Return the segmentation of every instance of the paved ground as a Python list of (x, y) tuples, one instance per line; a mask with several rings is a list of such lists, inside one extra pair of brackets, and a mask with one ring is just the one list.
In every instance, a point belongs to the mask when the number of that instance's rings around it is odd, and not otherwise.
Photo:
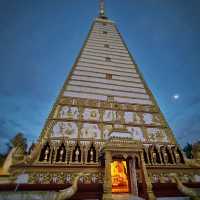
[[(54, 193), (50, 192), (44, 193), (46, 192), (1, 192), (0, 195), (0, 200), (47, 200), (54, 199)], [(130, 194), (113, 194), (112, 196), (113, 200), (145, 200), (142, 198), (133, 196)], [(169, 198), (165, 197), (167, 198), (157, 198), (157, 200), (189, 200), (189, 198), (187, 197), (173, 197)], [(99, 200), (97, 199), (92, 199), (95, 200)], [(86, 198), (85, 200), (87, 200)]]
[(132, 196), (134, 195), (126, 194), (121, 194), (123, 195), (119, 194), (113, 194), (112, 196), (113, 200), (144, 200), (143, 198)]
[(162, 198), (157, 198), (157, 200), (190, 200), (190, 198), (188, 197), (166, 197)]
[[(112, 194), (113, 200), (145, 200), (142, 198), (133, 196), (129, 194), (122, 194), (124, 195), (120, 194), (122, 195), (118, 194), (114, 194), (113, 196)], [(157, 198), (157, 200), (189, 200), (189, 197), (166, 197), (164, 198)]]

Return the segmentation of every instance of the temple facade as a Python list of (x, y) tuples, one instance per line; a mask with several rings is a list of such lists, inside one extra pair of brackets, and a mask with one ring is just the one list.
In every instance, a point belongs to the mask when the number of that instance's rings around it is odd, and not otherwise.
[(103, 184), (103, 199), (112, 199), (112, 193), (128, 193), (138, 196), (142, 196), (148, 199), (155, 199), (155, 195), (152, 188), (152, 184), (157, 183), (173, 183), (174, 181), (170, 174), (174, 172), (178, 178), (183, 182), (200, 182), (200, 169), (198, 166), (194, 167), (189, 166), (185, 157), (159, 107), (140, 72), (138, 67), (130, 53), (115, 23), (105, 16), (104, 2), (100, 0), (100, 8), (99, 15), (92, 24), (87, 37), (79, 54), (47, 119), (38, 141), (32, 149), (30, 155), (26, 156), (22, 159), (15, 159), (10, 169), (12, 176), (12, 181), (30, 184), (61, 184), (72, 183), (77, 173), (81, 171), (89, 174), (79, 179), (80, 184)]

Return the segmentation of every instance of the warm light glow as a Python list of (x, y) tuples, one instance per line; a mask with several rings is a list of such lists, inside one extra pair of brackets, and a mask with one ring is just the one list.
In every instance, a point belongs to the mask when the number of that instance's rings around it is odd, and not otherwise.
[(111, 168), (112, 184), (112, 192), (118, 192), (120, 193), (125, 192), (129, 192), (128, 182), (127, 173), (127, 166), (125, 161), (113, 161), (111, 164)]

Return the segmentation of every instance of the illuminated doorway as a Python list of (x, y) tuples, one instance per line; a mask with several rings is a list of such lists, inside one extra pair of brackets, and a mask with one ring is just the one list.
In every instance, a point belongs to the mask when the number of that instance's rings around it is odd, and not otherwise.
[(111, 168), (112, 186), (112, 192), (115, 193), (125, 193), (129, 192), (129, 186), (127, 166), (126, 161), (120, 160), (114, 160), (111, 164)]

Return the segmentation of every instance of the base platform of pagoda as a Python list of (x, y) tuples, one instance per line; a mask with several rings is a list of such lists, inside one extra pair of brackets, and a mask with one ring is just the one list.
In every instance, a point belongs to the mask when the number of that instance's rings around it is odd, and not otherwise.
[[(35, 197), (42, 197), (42, 200), (50, 199), (58, 191), (66, 188), (72, 186), (68, 184), (19, 184), (21, 185), (13, 184), (0, 184), (0, 200), (27, 200), (27, 195), (29, 200), (35, 199)], [(153, 183), (153, 190), (158, 200), (184, 200), (189, 199), (183, 195), (178, 189), (175, 183)], [(97, 183), (92, 184), (79, 184), (78, 188), (78, 192), (70, 200), (101, 200), (103, 193), (103, 184)], [(141, 191), (139, 185), (139, 197), (134, 197), (130, 194), (127, 193), (113, 194), (113, 200), (135, 200), (144, 199), (144, 195), (142, 189)], [(197, 189), (200, 189), (200, 183), (187, 183), (186, 186)]]

